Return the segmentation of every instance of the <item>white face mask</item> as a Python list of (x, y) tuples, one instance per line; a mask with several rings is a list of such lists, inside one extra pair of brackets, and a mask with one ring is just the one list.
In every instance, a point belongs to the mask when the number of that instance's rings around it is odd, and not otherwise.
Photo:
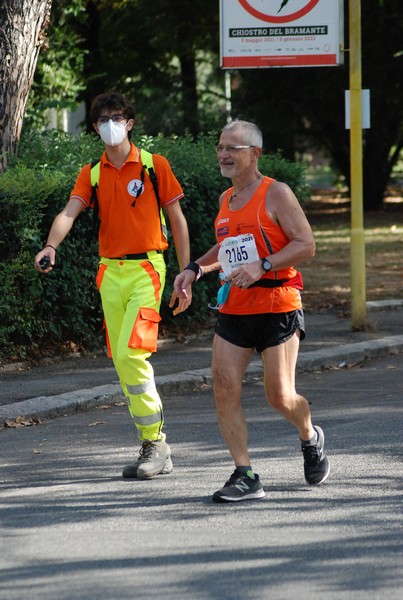
[(126, 124), (122, 123), (115, 123), (110, 119), (108, 122), (99, 126), (99, 134), (102, 140), (106, 145), (111, 146), (116, 146), (120, 144), (124, 139), (127, 134), (126, 128)]

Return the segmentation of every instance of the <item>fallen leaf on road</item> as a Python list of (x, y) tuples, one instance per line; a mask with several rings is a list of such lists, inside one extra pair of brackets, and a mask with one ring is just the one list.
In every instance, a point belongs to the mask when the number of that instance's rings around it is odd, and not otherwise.
[(11, 428), (25, 427), (28, 426), (37, 425), (41, 423), (40, 419), (34, 417), (32, 418), (24, 418), (20, 416), (17, 416), (14, 421), (10, 419), (5, 421), (5, 426)]

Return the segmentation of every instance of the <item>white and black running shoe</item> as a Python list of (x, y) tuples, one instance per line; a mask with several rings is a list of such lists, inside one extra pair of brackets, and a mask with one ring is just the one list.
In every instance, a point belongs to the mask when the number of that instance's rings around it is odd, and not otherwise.
[(308, 442), (301, 442), (301, 448), (304, 458), (304, 471), (306, 482), (311, 485), (318, 485), (326, 480), (330, 471), (330, 467), (328, 459), (324, 451), (324, 434), (322, 430), (319, 426), (313, 426), (318, 435), (318, 439), (315, 445)]
[(213, 501), (218, 503), (231, 502), (236, 502), (246, 500), (262, 498), (265, 494), (259, 475), (255, 474), (255, 479), (253, 479), (235, 469), (229, 480), (225, 483), (224, 487), (217, 491), (213, 495)]

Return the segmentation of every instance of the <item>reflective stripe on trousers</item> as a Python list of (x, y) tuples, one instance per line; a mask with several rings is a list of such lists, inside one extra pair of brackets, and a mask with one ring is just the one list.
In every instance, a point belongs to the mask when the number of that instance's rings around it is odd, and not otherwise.
[[(141, 308), (145, 307), (159, 311), (164, 284), (166, 268), (162, 253), (150, 252), (148, 260), (114, 260), (102, 258), (100, 263), (103, 271), (98, 286), (100, 293), (112, 358), (119, 377), (123, 392), (128, 399), (129, 411), (135, 423), (140, 441), (147, 440), (164, 439), (165, 435), (161, 431), (163, 424), (163, 416), (162, 403), (156, 388), (153, 369), (148, 359), (152, 353), (149, 349), (129, 346), (138, 343), (138, 336), (132, 336)], [(158, 323), (150, 323), (150, 327), (158, 331)]]

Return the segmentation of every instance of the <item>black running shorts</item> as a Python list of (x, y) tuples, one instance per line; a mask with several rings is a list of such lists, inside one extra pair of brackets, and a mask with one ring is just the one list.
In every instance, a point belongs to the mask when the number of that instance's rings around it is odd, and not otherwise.
[(267, 348), (279, 345), (289, 340), (299, 328), (301, 340), (305, 338), (305, 327), (303, 309), (282, 313), (274, 313), (246, 315), (232, 315), (219, 313), (215, 329), (216, 334), (230, 343), (243, 348), (255, 348), (259, 353), (264, 351)]

